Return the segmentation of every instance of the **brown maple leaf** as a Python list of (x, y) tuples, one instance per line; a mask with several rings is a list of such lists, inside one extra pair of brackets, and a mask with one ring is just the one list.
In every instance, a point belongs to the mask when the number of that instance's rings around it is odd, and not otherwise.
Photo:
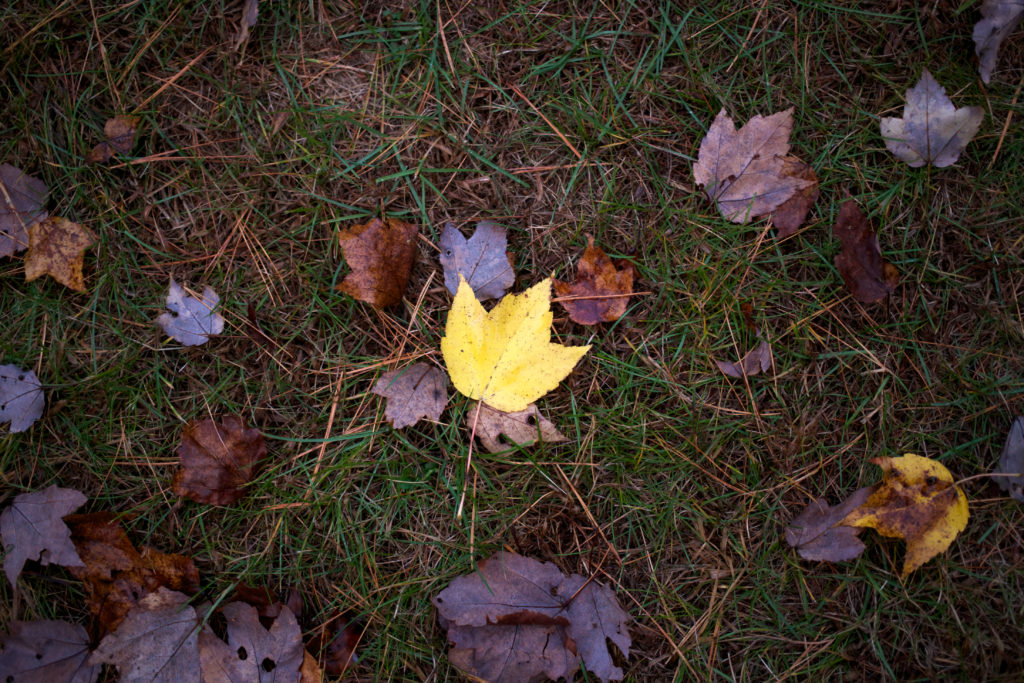
[(576, 282), (571, 283), (553, 280), (555, 293), (573, 321), (583, 325), (595, 325), (601, 322), (613, 322), (625, 314), (633, 288), (636, 267), (626, 259), (612, 259), (599, 247), (594, 246), (594, 238), (588, 235), (588, 244), (577, 266)]
[(785, 238), (795, 233), (804, 222), (810, 210), (820, 195), (818, 179), (812, 167), (794, 156), (788, 156), (783, 159), (783, 175), (803, 179), (811, 183), (798, 190), (772, 213), (772, 221), (777, 230), (777, 235), (779, 239)]
[(523, 447), (531, 445), (540, 440), (546, 443), (558, 443), (567, 441), (554, 424), (541, 414), (535, 404), (530, 404), (524, 411), (506, 412), (495, 409), (485, 403), (475, 402), (467, 412), (464, 425), (467, 433), (473, 433), (474, 422), (476, 426), (476, 436), (488, 452), (495, 453), (508, 450), (515, 446)]
[(841, 207), (833, 232), (841, 242), (841, 251), (835, 258), (835, 264), (851, 294), (860, 302), (869, 303), (880, 301), (893, 291), (898, 282), (898, 273), (893, 265), (883, 260), (876, 233), (854, 200), (847, 200)]
[(339, 233), (339, 242), (347, 262), (352, 271), (337, 288), (359, 300), (380, 308), (385, 308), (399, 303), (403, 297), (416, 256), (416, 239), (418, 232), (417, 226), (389, 217), (385, 221), (375, 218), (368, 223), (351, 227)]
[(84, 226), (59, 217), (51, 216), (29, 227), (29, 246), (25, 262), (25, 280), (31, 281), (48, 274), (60, 283), (71, 289), (81, 292), (86, 291), (83, 275), (84, 250), (96, 243), (96, 236)]
[(244, 496), (244, 487), (254, 478), (258, 465), (267, 453), (263, 435), (256, 428), (246, 428), (242, 417), (228, 415), (219, 424), (213, 420), (194, 421), (187, 424), (183, 430), (181, 444), (178, 449), (181, 465), (174, 478), (173, 487), (176, 494), (200, 503), (215, 505), (229, 505)]
[(96, 145), (86, 156), (86, 162), (91, 164), (109, 161), (116, 154), (128, 154), (134, 145), (140, 117), (134, 116), (117, 116), (106, 121), (104, 128), (106, 140)]
[(398, 429), (413, 425), (424, 417), (437, 422), (448, 400), (448, 379), (446, 373), (436, 367), (426, 363), (417, 363), (404, 368), (390, 371), (382, 375), (372, 390), (373, 393), (386, 398), (385, 417), (392, 422), (393, 428)]

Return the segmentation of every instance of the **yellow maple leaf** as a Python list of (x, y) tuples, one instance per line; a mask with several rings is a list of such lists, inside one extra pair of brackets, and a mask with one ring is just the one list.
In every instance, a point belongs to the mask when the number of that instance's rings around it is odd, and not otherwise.
[(95, 243), (96, 239), (92, 232), (83, 226), (63, 218), (52, 216), (33, 224), (29, 229), (29, 245), (25, 263), (25, 281), (33, 281), (46, 273), (65, 286), (80, 292), (86, 292), (83, 275), (84, 250)]
[(966, 526), (969, 516), (966, 496), (954, 483), (953, 477), (943, 465), (931, 459), (913, 454), (907, 454), (897, 458), (876, 458), (871, 461), (883, 468), (883, 478), (865, 503), (851, 511), (839, 524), (848, 526), (873, 528), (884, 536), (902, 538), (908, 543), (902, 573), (904, 578), (911, 572), (947, 549), (955, 538)]
[(530, 404), (556, 387), (571, 371), (590, 346), (567, 347), (549, 341), (553, 315), (550, 309), (551, 279), (546, 279), (519, 295), (506, 295), (489, 313), (485, 310), (464, 278), (460, 277), (459, 286), (447, 319), (445, 336), (441, 341), (441, 348), (453, 385), (461, 393), (501, 411), (512, 412), (525, 410)]

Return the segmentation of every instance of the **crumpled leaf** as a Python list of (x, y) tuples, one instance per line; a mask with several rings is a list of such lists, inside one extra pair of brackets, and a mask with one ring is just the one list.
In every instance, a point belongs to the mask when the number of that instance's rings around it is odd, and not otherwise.
[(969, 516), (966, 496), (954, 483), (952, 475), (941, 463), (915, 454), (906, 454), (899, 458), (878, 457), (870, 461), (883, 468), (884, 476), (866, 502), (849, 513), (839, 524), (857, 527), (870, 527), (885, 536), (905, 539), (907, 546), (902, 573), (904, 578), (926, 562), (947, 549), (955, 538), (966, 526)]
[(208, 341), (211, 335), (221, 334), (224, 327), (224, 318), (214, 311), (220, 301), (219, 297), (213, 289), (207, 286), (199, 299), (186, 294), (183, 288), (172, 278), (166, 303), (168, 311), (160, 315), (157, 322), (166, 333), (184, 346), (193, 346), (202, 344)]
[(86, 664), (90, 651), (90, 640), (84, 626), (60, 621), (41, 620), (28, 622), (11, 622), (9, 635), (0, 635), (0, 680), (21, 683), (92, 683), (98, 679), (100, 667)]
[(841, 242), (841, 251), (833, 260), (847, 288), (856, 300), (865, 303), (872, 303), (882, 300), (895, 289), (899, 279), (898, 272), (893, 265), (883, 260), (876, 233), (872, 228), (866, 217), (853, 200), (847, 200), (841, 207), (836, 223), (833, 227), (833, 233)]
[(772, 221), (777, 230), (777, 237), (781, 239), (790, 236), (795, 233), (804, 222), (810, 210), (818, 198), (820, 193), (818, 179), (812, 167), (794, 156), (786, 156), (783, 161), (783, 175), (787, 177), (796, 177), (810, 182), (810, 184), (798, 190), (772, 213)]
[(28, 229), (34, 223), (45, 219), (48, 214), (43, 208), (48, 192), (45, 183), (24, 173), (15, 167), (5, 163), (0, 165), (0, 257), (8, 256), (28, 248), (29, 244)]
[(593, 237), (588, 236), (588, 244), (577, 266), (576, 282), (571, 283), (553, 280), (554, 289), (558, 297), (582, 297), (559, 301), (573, 321), (583, 325), (595, 325), (602, 322), (612, 322), (622, 317), (626, 312), (633, 289), (635, 268), (630, 261), (623, 259), (612, 259), (599, 247), (595, 247)]
[[(746, 376), (754, 376), (771, 369), (773, 362), (772, 348), (767, 340), (762, 339), (758, 345), (738, 361), (729, 361), (715, 360), (716, 365), (725, 375), (735, 378), (742, 378)], [(756, 336), (762, 337), (759, 331)]]
[(199, 579), (198, 571), (190, 558), (175, 554), (167, 554), (145, 547), (140, 551), (135, 548), (112, 513), (108, 512), (68, 515), (65, 520), (71, 531), (71, 538), (85, 566), (69, 568), (70, 573), (84, 582), (89, 591), (88, 606), (104, 633), (115, 629), (140, 599), (162, 587), (193, 594), (198, 591)]
[(352, 271), (337, 288), (355, 298), (379, 308), (385, 308), (399, 303), (404, 295), (416, 256), (416, 238), (419, 230), (416, 226), (390, 217), (385, 221), (375, 218), (368, 223), (351, 227), (339, 233), (339, 242), (347, 262)]
[(83, 275), (84, 250), (96, 243), (96, 236), (84, 226), (62, 218), (51, 216), (29, 227), (29, 247), (25, 261), (25, 280), (32, 281), (47, 273), (60, 283), (71, 289), (81, 292), (86, 291)]
[(1000, 488), (1006, 492), (1017, 501), (1024, 503), (1024, 473), (1024, 456), (1024, 417), (1018, 417), (1013, 423), (1009, 431), (1000, 457), (999, 464), (995, 472), (1003, 474), (1019, 474), (1015, 477), (1005, 477), (1001, 476), (993, 478)]
[(984, 83), (988, 84), (997, 62), (998, 52), (1003, 40), (1013, 32), (1024, 16), (1024, 0), (984, 0), (980, 8), (981, 18), (974, 26), (973, 37), (979, 62), (979, 72)]
[(850, 512), (867, 501), (875, 487), (863, 487), (837, 506), (831, 508), (824, 498), (814, 500), (798, 515), (792, 521), (785, 531), (785, 537), (788, 544), (796, 548), (800, 556), (805, 559), (815, 561), (838, 562), (856, 559), (866, 547), (858, 537), (863, 529), (839, 524)]
[(249, 35), (250, 29), (256, 25), (258, 16), (258, 6), (259, 0), (244, 0), (243, 4), (239, 30), (235, 38), (234, 51), (237, 51), (242, 44), (248, 39)]
[(176, 494), (200, 503), (215, 505), (230, 505), (245, 495), (244, 486), (254, 478), (258, 465), (267, 453), (263, 435), (256, 428), (246, 428), (244, 420), (240, 417), (230, 415), (223, 418), (219, 424), (211, 419), (189, 422), (183, 430), (181, 444), (178, 449), (181, 466), (174, 476), (173, 486)]
[(785, 158), (790, 149), (789, 138), (793, 125), (793, 108), (766, 117), (756, 116), (738, 130), (723, 108), (712, 124), (701, 144), (697, 162), (693, 169), (696, 182), (703, 187), (709, 198), (717, 203), (721, 215), (734, 223), (743, 223), (776, 210), (796, 192), (812, 185), (812, 181), (793, 175), (787, 175)]
[(476, 572), (459, 577), (433, 599), (442, 627), (448, 631), (450, 661), (469, 675), (493, 683), (566, 679), (571, 681), (582, 660), (588, 672), (603, 681), (623, 679), (623, 671), (614, 665), (606, 641), (611, 640), (627, 658), (631, 641), (627, 628), (630, 619), (608, 587), (576, 574), (566, 577), (554, 564), (541, 562), (512, 553), (500, 552), (478, 564)]
[(437, 422), (448, 400), (448, 381), (444, 372), (438, 368), (427, 363), (416, 363), (408, 367), (387, 372), (380, 378), (372, 389), (372, 393), (386, 398), (385, 417), (390, 420), (394, 428), (398, 429), (413, 425), (424, 417)]
[(9, 423), (10, 432), (23, 432), (30, 428), (32, 424), (42, 416), (45, 405), (45, 401), (41, 383), (35, 373), (30, 370), (21, 370), (16, 365), (0, 365), (0, 424)]
[(907, 99), (902, 118), (885, 117), (881, 119), (881, 133), (890, 152), (914, 168), (930, 163), (936, 167), (946, 167), (956, 162), (960, 154), (979, 129), (984, 113), (981, 107), (974, 106), (957, 109), (946, 94), (945, 90), (933, 77), (926, 68), (917, 84), (907, 92)]
[(104, 637), (90, 658), (89, 664), (114, 664), (118, 669), (121, 683), (201, 683), (197, 633), (200, 622), (195, 609), (189, 605), (187, 595), (161, 587), (143, 598), (130, 611), (116, 630)]
[(558, 443), (567, 441), (566, 437), (560, 433), (553, 423), (541, 414), (535, 404), (531, 404), (523, 411), (505, 412), (494, 409), (486, 403), (473, 403), (467, 412), (464, 425), (468, 434), (473, 432), (474, 420), (476, 424), (476, 436), (488, 452), (495, 453), (507, 450), (514, 445), (522, 447), (532, 445), (539, 439), (546, 443)]
[(500, 299), (514, 282), (515, 276), (507, 252), (507, 238), (505, 229), (492, 221), (482, 221), (477, 223), (474, 234), (467, 240), (453, 224), (447, 222), (439, 240), (440, 254), (439, 258), (444, 270), (445, 285), (453, 295), (457, 292), (460, 275), (467, 280), (479, 300)]
[(21, 494), (15, 497), (11, 505), (0, 514), (0, 530), (6, 555), (4, 559), (4, 570), (13, 587), (27, 560), (37, 560), (44, 566), (52, 563), (63, 566), (84, 566), (71, 540), (71, 532), (62, 518), (85, 503), (87, 499), (83, 493), (73, 489), (61, 488), (53, 485), (43, 490)]
[(136, 116), (121, 115), (107, 120), (104, 127), (105, 141), (98, 143), (85, 157), (87, 164), (102, 163), (108, 161), (116, 154), (129, 154), (134, 144), (140, 118)]
[(447, 318), (446, 335), (441, 341), (441, 349), (453, 384), (458, 391), (469, 398), (482, 401), (499, 410), (513, 412), (524, 410), (534, 401), (553, 389), (565, 378), (591, 346), (566, 347), (549, 341), (553, 316), (550, 310), (551, 281), (547, 278), (520, 295), (507, 295), (489, 312), (485, 311), (468, 284), (462, 279)]
[(261, 626), (256, 608), (241, 602), (232, 602), (220, 610), (227, 620), (227, 644), (216, 636), (208, 625), (203, 626), (198, 639), (199, 655), (204, 683), (298, 683), (305, 652), (301, 632), (295, 617), (287, 607), (283, 608), (269, 630)]

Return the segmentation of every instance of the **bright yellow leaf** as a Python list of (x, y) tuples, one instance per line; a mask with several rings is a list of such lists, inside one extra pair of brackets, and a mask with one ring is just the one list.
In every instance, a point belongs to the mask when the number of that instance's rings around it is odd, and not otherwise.
[(898, 458), (878, 458), (871, 460), (884, 470), (883, 480), (863, 505), (856, 508), (841, 521), (840, 525), (873, 528), (884, 536), (902, 538), (908, 543), (902, 574), (904, 578), (911, 572), (947, 549), (955, 538), (966, 526), (969, 514), (966, 496), (955, 484), (950, 472), (939, 462), (914, 454), (908, 454)]
[(550, 310), (551, 281), (547, 278), (520, 295), (506, 295), (489, 313), (485, 310), (464, 278), (460, 278), (459, 286), (447, 319), (445, 336), (441, 341), (441, 348), (453, 385), (461, 393), (501, 411), (512, 412), (525, 410), (530, 404), (556, 387), (571, 371), (590, 346), (567, 347), (549, 341), (553, 315)]

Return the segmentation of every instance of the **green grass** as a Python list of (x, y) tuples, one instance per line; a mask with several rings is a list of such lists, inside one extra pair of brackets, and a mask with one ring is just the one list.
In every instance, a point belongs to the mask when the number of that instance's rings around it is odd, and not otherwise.
[[(880, 476), (869, 458), (911, 451), (942, 460), (958, 479), (992, 470), (1011, 420), (1024, 412), (1022, 167), (1019, 41), (1005, 44), (993, 82), (983, 88), (972, 61), (975, 5), (949, 3), (829, 2), (782, 3), (469, 3), (264, 3), (248, 44), (232, 53), (240, 3), (13, 3), (0, 11), (7, 40), (0, 50), (0, 158), (48, 182), (51, 212), (86, 224), (101, 240), (86, 255), (87, 294), (76, 294), (47, 279), (25, 284), (21, 258), (0, 260), (0, 362), (35, 369), (47, 387), (47, 416), (25, 434), (0, 433), (1, 502), (53, 483), (83, 489), (90, 509), (122, 512), (135, 541), (194, 557), (208, 598), (229, 594), (237, 581), (303, 590), (307, 629), (350, 609), (368, 625), (352, 675), (359, 680), (458, 680), (428, 599), (487, 554), (508, 548), (609, 583), (635, 620), (627, 680), (1013, 680), (1024, 666), (1020, 510), (983, 478), (966, 483), (972, 520), (950, 550), (900, 582), (903, 544), (869, 534), (863, 557), (841, 566), (803, 562), (784, 544), (783, 528), (813, 495), (836, 501)], [(568, 278), (589, 233), (609, 252), (636, 262), (643, 292), (620, 322), (598, 328), (576, 327), (556, 308), (557, 338), (595, 347), (562, 386), (539, 403), (570, 443), (474, 457), (475, 494), (463, 520), (453, 518), (465, 482), (465, 400), (456, 396), (440, 422), (393, 431), (370, 388), (381, 373), (419, 356), (441, 364), (438, 343), (449, 302), (433, 247), (446, 219), (465, 227), (486, 216), (507, 225), (520, 290), (551, 273)], [(692, 165), (706, 128), (722, 106), (739, 121), (795, 106), (794, 153), (812, 163), (822, 181), (822, 195), (801, 233), (780, 243), (759, 223), (732, 225), (693, 187)], [(244, 500), (226, 509), (180, 501), (169, 488), (184, 422), (238, 412), (267, 435), (271, 459)], [(980, 133), (951, 169), (911, 169), (888, 154), (877, 128), (880, 115), (895, 115), (925, 65), (959, 105), (980, 104), (987, 113)], [(337, 230), (382, 213), (418, 223), (425, 238), (404, 305), (378, 312), (333, 290), (348, 270), (332, 236)], [(835, 268), (831, 224), (848, 195), (873, 216), (884, 255), (900, 269), (900, 287), (885, 303), (863, 306), (850, 299)], [(185, 350), (167, 341), (155, 325), (171, 276), (195, 289), (209, 283), (221, 296), (228, 329), (205, 346)], [(86, 621), (80, 586), (51, 568), (26, 572), (18, 615), (8, 586), (0, 587), (3, 621), (54, 616)], [(738, 357), (755, 342), (739, 310), (747, 301), (774, 347), (776, 372), (744, 383), (721, 377), (712, 360)], [(132, 157), (103, 167), (83, 163), (109, 115), (137, 109), (144, 122)], [(244, 333), (249, 303), (275, 345), (263, 348)]]

